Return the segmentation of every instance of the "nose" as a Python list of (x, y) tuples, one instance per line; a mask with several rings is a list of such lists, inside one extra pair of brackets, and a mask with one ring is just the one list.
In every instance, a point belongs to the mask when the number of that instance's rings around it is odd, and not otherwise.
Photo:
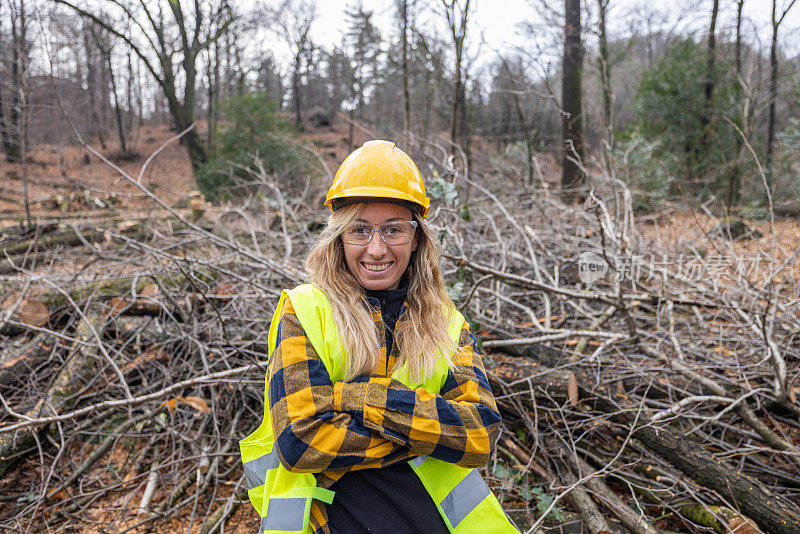
[(387, 249), (386, 245), (381, 237), (377, 228), (376, 228), (371, 237), (367, 245), (367, 253), (371, 256), (377, 258), (381, 257), (385, 254)]

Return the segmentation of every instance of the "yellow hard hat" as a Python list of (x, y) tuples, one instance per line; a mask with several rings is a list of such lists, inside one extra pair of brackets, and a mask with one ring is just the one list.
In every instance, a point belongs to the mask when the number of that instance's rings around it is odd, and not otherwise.
[(348, 156), (338, 169), (324, 203), (333, 211), (344, 205), (359, 201), (371, 199), (382, 199), (403, 205), (421, 214), (422, 218), (426, 218), (430, 208), (430, 200), (426, 195), (425, 188), (420, 172), (410, 157), (391, 142), (383, 140), (373, 140), (367, 142)]

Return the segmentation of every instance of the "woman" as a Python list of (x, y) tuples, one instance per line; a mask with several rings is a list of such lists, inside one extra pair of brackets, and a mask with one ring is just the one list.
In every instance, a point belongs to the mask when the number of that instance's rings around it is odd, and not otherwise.
[(439, 247), (424, 221), (430, 206), (418, 168), (406, 154), (387, 141), (370, 141), (350, 155), (339, 168), (325, 202), (333, 213), (305, 262), (311, 283), (283, 292), (270, 327), (270, 361), (266, 379), (264, 421), (258, 430), (240, 442), (250, 498), (262, 518), (260, 532), (348, 533), (373, 532), (421, 533), (516, 532), (475, 468), (486, 464), (498, 432), (500, 417), (469, 327), (447, 296), (439, 268)]

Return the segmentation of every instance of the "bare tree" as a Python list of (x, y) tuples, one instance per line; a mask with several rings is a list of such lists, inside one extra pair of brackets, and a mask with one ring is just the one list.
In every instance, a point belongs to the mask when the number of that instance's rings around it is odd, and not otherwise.
[[(6, 120), (5, 107), (7, 104), (3, 98), (3, 85), (0, 83), (0, 143), (5, 149), (9, 134)], [(4, 26), (3, 21), (6, 20), (3, 15), (3, 3), (0, 1), (0, 71), (5, 69), (4, 42), (3, 36), (4, 34)]]
[(292, 54), (292, 96), (295, 115), (295, 121), (298, 126), (302, 123), (301, 81), (303, 58), (307, 51), (310, 44), (310, 29), (317, 15), (316, 5), (308, 0), (284, 0), (274, 7), (266, 6), (261, 7), (267, 19), (274, 23), (274, 31), (284, 40), (291, 50)]
[(218, 112), (219, 86), (220, 85), (219, 74), (220, 61), (219, 54), (219, 44), (218, 40), (208, 46), (206, 53), (207, 101), (207, 121), (208, 125), (207, 138), (207, 143), (209, 150), (213, 150), (217, 126)]
[(716, 56), (716, 44), (715, 33), (716, 23), (719, 7), (719, 0), (713, 0), (712, 7), (712, 11), (708, 36), (705, 80), (704, 89), (704, 108), (702, 118), (702, 123), (706, 130), (706, 139), (708, 136), (713, 112), (712, 105), (712, 96), (714, 91)]
[(126, 141), (125, 129), (119, 95), (117, 88), (116, 80), (112, 58), (113, 47), (114, 45), (109, 35), (101, 33), (102, 28), (94, 23), (89, 25), (96, 46), (105, 60), (111, 86), (111, 93), (114, 99), (115, 111), (118, 137), (120, 144), (120, 157), (125, 158), (129, 157)]
[(97, 137), (102, 149), (105, 150), (106, 146), (103, 128), (99, 118), (96, 97), (98, 93), (97, 86), (98, 82), (97, 67), (94, 60), (95, 52), (95, 47), (92, 46), (90, 38), (92, 22), (84, 20), (83, 35), (84, 50), (86, 62), (86, 81), (91, 117), (91, 127), (90, 131)]
[(325, 59), (327, 66), (326, 80), (324, 78), (325, 85), (328, 89), (327, 95), (328, 99), (327, 110), (327, 115), (331, 123), (336, 122), (337, 114), (349, 90), (352, 86), (352, 81), (353, 75), (349, 58), (340, 48), (334, 47), (332, 52), (325, 54)]
[(402, 52), (401, 64), (403, 83), (403, 127), (406, 136), (410, 135), (411, 127), (411, 99), (409, 85), (409, 60), (408, 56), (409, 38), (409, 11), (408, 13), (409, 4), (408, 0), (399, 0), (398, 10), (402, 26), (401, 32)]
[(737, 0), (736, 34), (735, 51), (735, 64), (737, 77), (741, 75), (741, 50), (742, 38), (741, 34), (742, 16), (743, 4), (744, 6), (744, 0)]
[(510, 79), (513, 85), (512, 96), (516, 115), (522, 129), (526, 146), (526, 172), (523, 185), (526, 188), (530, 187), (533, 182), (535, 167), (534, 163), (535, 153), (536, 131), (535, 127), (537, 116), (533, 110), (526, 115), (525, 108), (534, 108), (531, 106), (524, 106), (522, 98), (529, 90), (530, 84), (527, 78), (523, 64), (520, 60), (518, 64), (513, 67), (506, 65), (507, 72), (511, 75)]
[(580, 0), (565, 0), (564, 27), (564, 40), (562, 70), (562, 176), (561, 184), (563, 189), (570, 189), (580, 186), (585, 180), (577, 160), (583, 158), (583, 126), (581, 76), (583, 55), (583, 48), (581, 34), (581, 19)]
[[(109, 23), (104, 16), (70, 0), (53, 0), (88, 18), (127, 44), (140, 59), (160, 87), (167, 102), (169, 111), (179, 130), (185, 130), (195, 122), (197, 57), (222, 35), (233, 20), (232, 14), (226, 0), (210, 0), (210, 3), (194, 2), (192, 9), (185, 11), (182, 3), (175, 1), (168, 2), (171, 19), (167, 20), (162, 7), (142, 2), (107, 0), (103, 4), (115, 9), (115, 14), (125, 21), (123, 25)], [(207, 159), (207, 148), (197, 131), (192, 128), (180, 140), (187, 147), (194, 170)], [(120, 28), (132, 28), (128, 34)]]
[(597, 0), (598, 13), (599, 19), (599, 33), (598, 38), (599, 54), (598, 59), (601, 85), (603, 121), (606, 132), (606, 137), (610, 147), (613, 145), (613, 126), (611, 72), (612, 62), (610, 57), (607, 30), (607, 17), (609, 4), (610, 0)]
[(453, 46), (454, 58), (453, 90), (450, 123), (450, 136), (453, 147), (465, 141), (467, 127), (466, 114), (466, 102), (465, 89), (466, 74), (463, 63), (464, 57), (464, 46), (469, 18), (475, 6), (468, 0), (461, 1), (457, 0), (441, 0), (444, 14), (449, 28)]
[(7, 162), (21, 162), (27, 134), (26, 124), (23, 119), (25, 103), (27, 99), (25, 92), (25, 80), (29, 63), (29, 45), (27, 35), (27, 14), (24, 0), (12, 0), (8, 3), (10, 7), (11, 37), (11, 99), (4, 141)]
[(791, 0), (785, 4), (779, 14), (777, 12), (777, 4), (778, 0), (772, 0), (771, 17), (772, 31), (772, 35), (770, 51), (770, 71), (769, 110), (766, 153), (766, 161), (767, 177), (772, 178), (771, 167), (773, 156), (773, 148), (775, 132), (776, 112), (776, 103), (778, 88), (778, 67), (777, 48), (779, 27), (794, 4), (796, 0)]

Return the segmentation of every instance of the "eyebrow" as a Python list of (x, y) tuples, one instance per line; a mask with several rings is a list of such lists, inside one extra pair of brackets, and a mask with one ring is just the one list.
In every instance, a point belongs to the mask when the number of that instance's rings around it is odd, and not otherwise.
[[(384, 222), (404, 221), (408, 220), (401, 217), (395, 217), (385, 220)], [(360, 218), (359, 218), (354, 221), (355, 222), (360, 223), (373, 224), (368, 221), (364, 219)], [(382, 223), (376, 223), (379, 224), (384, 224)]]

